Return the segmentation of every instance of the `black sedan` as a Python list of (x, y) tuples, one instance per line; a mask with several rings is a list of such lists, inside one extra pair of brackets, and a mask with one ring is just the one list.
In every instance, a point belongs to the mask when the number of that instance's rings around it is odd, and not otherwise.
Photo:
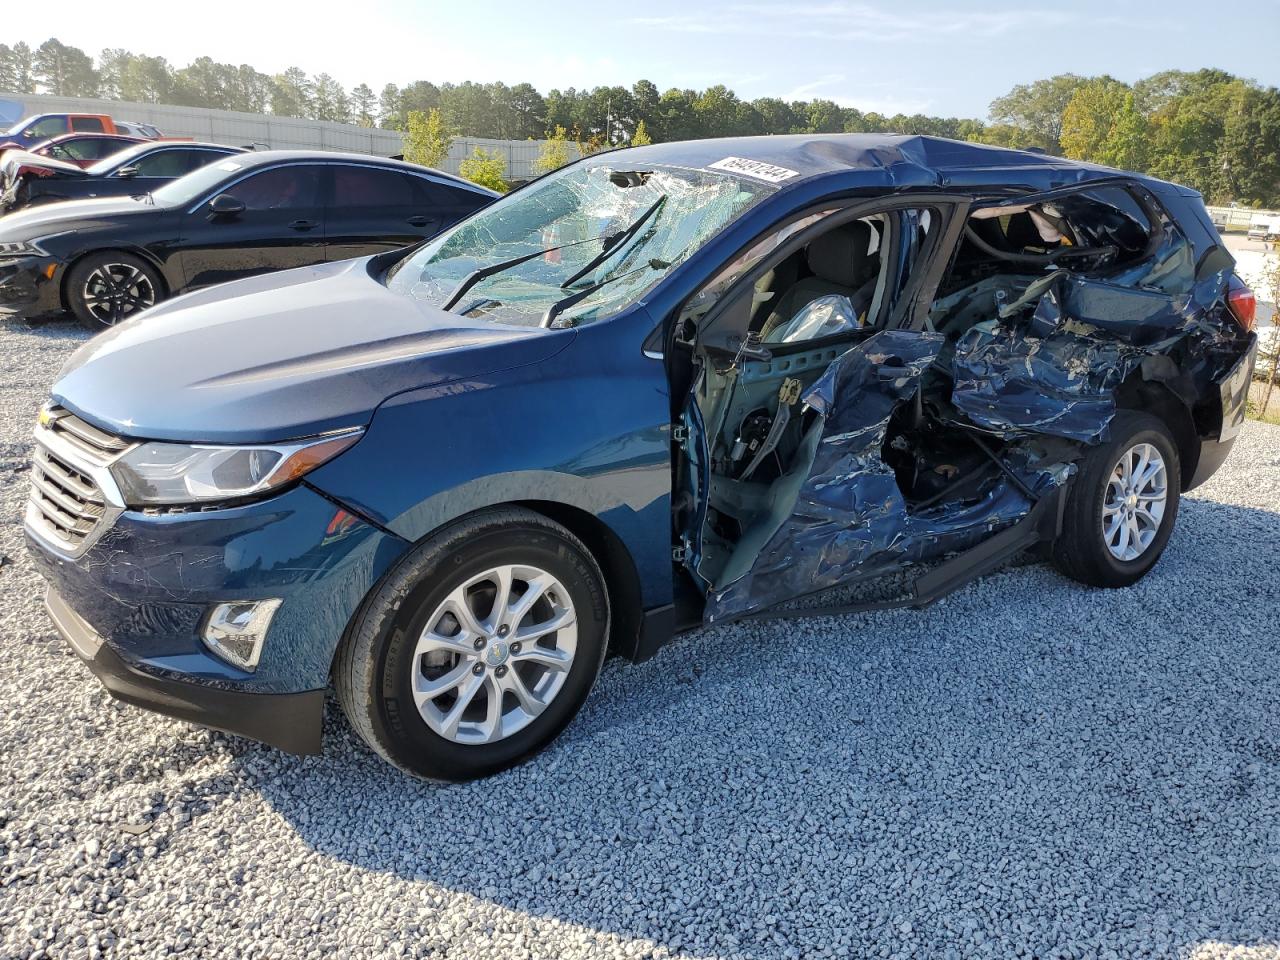
[(102, 329), (172, 295), (255, 274), (372, 254), (416, 243), (489, 203), (497, 194), (447, 174), (415, 165), (361, 155), (307, 151), (271, 151), (226, 157), (144, 195), (69, 201), (0, 217), (0, 314), (38, 318), (70, 310), (87, 328)]
[(7, 152), (0, 170), (0, 213), (56, 201), (112, 196), (129, 196), (148, 193), (169, 182), (222, 158), (247, 152), (245, 148), (186, 141), (163, 141), (142, 143), (116, 152), (84, 169), (72, 162), (15, 151)]

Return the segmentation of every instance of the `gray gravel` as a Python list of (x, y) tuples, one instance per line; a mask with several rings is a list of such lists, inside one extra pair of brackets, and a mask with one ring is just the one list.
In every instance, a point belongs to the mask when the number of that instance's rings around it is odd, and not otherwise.
[(440, 787), (407, 780), (364, 751), (331, 708), (325, 757), (299, 759), (114, 703), (57, 639), (39, 607), (40, 584), (24, 555), (19, 526), (29, 425), (60, 361), (80, 336), (64, 328), (0, 327), (0, 552), (13, 559), (0, 572), (0, 957), (433, 957), (1097, 957), (1280, 958), (1280, 440), (1280, 428), (1250, 424), (1225, 472), (1185, 502), (1178, 532), (1156, 572), (1129, 591), (1089, 591), (1037, 565), (1004, 571), (927, 610), (715, 629), (686, 637), (640, 668), (609, 663), (584, 712), (557, 745), (527, 766), (475, 785)]

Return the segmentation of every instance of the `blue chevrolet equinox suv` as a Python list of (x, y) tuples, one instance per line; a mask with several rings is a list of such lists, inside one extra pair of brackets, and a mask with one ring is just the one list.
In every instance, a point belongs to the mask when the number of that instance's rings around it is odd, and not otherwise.
[(484, 776), (531, 756), (571, 723), (609, 653), (640, 661), (693, 625), (926, 604), (1027, 550), (1085, 584), (1122, 588), (1150, 571), (1172, 535), (1180, 496), (1219, 468), (1239, 431), (1255, 353), (1254, 302), (1193, 190), (1138, 175), (1036, 154), (921, 137), (850, 135), (715, 140), (647, 146), (590, 156), (522, 187), (431, 240), (410, 249), (246, 279), (172, 299), (87, 342), (66, 364), (39, 416), (26, 527), (56, 627), (117, 698), (296, 752), (318, 752), (325, 690), (331, 683), (354, 729), (373, 750), (411, 774), (447, 781)]

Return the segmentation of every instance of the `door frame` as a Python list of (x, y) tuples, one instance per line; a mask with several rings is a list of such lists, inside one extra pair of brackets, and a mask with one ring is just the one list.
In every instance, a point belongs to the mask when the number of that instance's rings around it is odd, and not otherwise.
[[(943, 220), (942, 229), (931, 232), (929, 244), (921, 253), (927, 269), (913, 271), (893, 310), (877, 329), (922, 326), (932, 298), (921, 294), (931, 294), (940, 280), (958, 243), (973, 197), (966, 194), (942, 191), (920, 191), (900, 194), (833, 198), (813, 202), (780, 218), (751, 236), (722, 262), (726, 265), (789, 224), (824, 211), (833, 211), (820, 220), (795, 233), (737, 278), (700, 320), (699, 330), (708, 326), (769, 270), (828, 230), (868, 215), (906, 209), (926, 208), (937, 212)], [(645, 354), (654, 359), (666, 358), (677, 317), (715, 274), (712, 273), (666, 315), (643, 344)], [(944, 258), (937, 255), (944, 248), (949, 255)]]

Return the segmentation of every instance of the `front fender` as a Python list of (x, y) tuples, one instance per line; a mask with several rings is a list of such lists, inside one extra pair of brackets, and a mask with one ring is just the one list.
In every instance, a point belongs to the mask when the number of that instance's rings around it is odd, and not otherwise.
[(482, 508), (521, 501), (540, 501), (562, 504), (591, 514), (611, 529), (631, 555), (639, 578), (643, 605), (647, 608), (671, 602), (669, 395), (663, 363), (643, 356), (639, 346), (652, 324), (641, 310), (630, 315), (583, 328), (571, 346), (548, 360), (485, 376), (405, 393), (387, 400), (375, 413), (364, 438), (348, 452), (309, 476), (310, 483), (408, 541), (418, 541), (455, 518)]

